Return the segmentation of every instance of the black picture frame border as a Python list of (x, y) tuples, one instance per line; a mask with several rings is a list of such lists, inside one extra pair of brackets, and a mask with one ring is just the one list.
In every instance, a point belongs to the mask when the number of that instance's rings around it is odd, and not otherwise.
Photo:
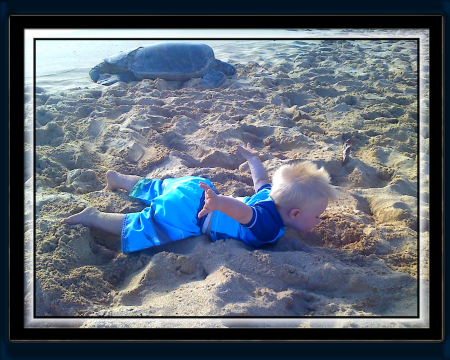
[[(414, 334), (412, 337), (410, 334), (408, 339), (403, 338), (403, 339), (394, 334), (398, 329), (381, 329), (384, 333), (383, 338), (385, 339), (377, 338), (373, 334), (356, 340), (360, 342), (377, 342), (382, 341), (387, 344), (391, 341), (421, 341), (425, 342), (430, 341), (439, 341), (443, 338), (442, 331), (443, 322), (442, 317), (438, 319), (434, 316), (430, 317), (430, 322), (433, 332), (427, 331), (424, 329), (410, 329)], [(85, 329), (81, 330), (86, 333), (83, 335), (84, 339), (80, 339), (77, 335), (73, 336), (72, 333), (75, 334), (78, 329), (64, 329), (64, 330), (70, 339), (76, 339), (73, 341), (90, 341), (87, 339), (97, 339), (94, 341), (119, 341), (117, 335), (119, 330), (124, 330), (130, 335), (123, 341), (151, 341), (148, 336), (149, 335), (148, 330), (138, 329), (99, 329), (102, 330), (106, 330), (104, 336), (98, 336), (96, 329)], [(404, 26), (413, 26), (417, 27), (418, 19), (422, 20), (427, 19), (431, 30), (432, 28), (434, 33), (430, 33), (430, 48), (439, 48), (438, 44), (443, 44), (443, 39), (442, 37), (443, 29), (437, 20), (441, 17), (436, 13), (435, 15), (413, 15), (410, 17), (407, 15), (389, 15), (388, 17), (399, 19), (398, 20), (395, 25), (399, 28), (408, 28)], [(156, 341), (162, 341), (169, 342), (174, 341), (173, 334), (177, 340), (187, 345), (187, 342), (193, 342), (198, 341), (199, 337), (204, 342), (210, 335), (210, 329), (186, 329), (190, 332), (190, 336), (184, 335), (180, 337), (175, 329), (158, 329), (166, 338), (153, 339)], [(346, 28), (365, 28), (371, 24), (373, 24), (375, 20), (379, 20), (381, 15), (372, 15), (362, 14), (356, 15), (353, 14), (349, 15), (329, 15), (328, 18), (334, 18), (334, 20), (329, 22), (336, 24), (336, 19), (344, 23), (348, 20), (353, 20), (357, 19), (355, 26), (346, 25)], [(35, 15), (33, 16), (24, 16), (23, 19), (27, 23), (27, 27), (30, 26), (30, 20), (39, 18), (39, 22), (47, 24), (52, 23), (51, 27), (67, 27), (68, 24), (73, 23), (78, 16), (57, 16)], [(229, 338), (225, 335), (220, 335), (219, 338), (209, 340), (214, 341), (220, 344), (227, 341), (246, 341), (236, 339), (248, 339), (249, 331), (248, 329), (233, 329), (234, 334), (233, 338)], [(9, 84), (10, 94), (19, 94), (19, 85), (21, 88), (20, 92), (23, 93), (23, 83), (17, 82), (17, 84), (11, 81), (11, 74), (15, 74), (21, 71), (16, 70), (22, 65), (14, 59), (15, 64), (11, 61), (11, 70), (9, 74)], [(430, 269), (430, 280), (442, 283), (442, 257), (439, 263), (439, 254), (437, 254), (433, 260), (435, 266), (432, 265)], [(327, 331), (329, 329), (316, 329), (322, 332), (320, 341), (327, 341), (331, 342), (338, 347), (343, 344), (337, 344), (336, 341), (347, 341), (354, 342), (354, 340), (348, 340), (349, 338), (346, 333), (345, 335), (346, 329), (339, 329), (343, 334), (339, 336), (330, 336), (328, 341), (323, 339), (328, 336)], [(23, 115), (21, 120), (17, 117), (17, 121), (13, 121), (13, 118), (16, 118), (16, 114), (11, 114), (12, 104), (14, 103), (12, 95), (11, 98), (11, 105), (9, 108), (9, 123), (10, 127), (9, 134), (18, 134), (24, 130), (20, 128), (21, 121), (23, 124)], [(37, 341), (46, 341), (35, 334), (37, 329), (22, 329), (25, 331), (20, 333), (24, 340), (25, 339)], [(261, 341), (278, 341), (265, 338), (263, 334), (265, 329), (251, 329), (253, 340), (260, 345)], [(314, 27), (312, 26), (308, 26), (308, 21), (312, 22), (312, 18), (317, 23), (322, 15), (309, 15), (306, 17), (295, 16), (296, 19), (301, 21), (304, 27)], [(430, 86), (434, 89), (433, 92), (442, 92), (442, 80), (440, 81), (430, 72)], [(9, 44), (11, 51), (11, 53), (20, 51), (18, 49), (23, 48), (23, 40), (22, 44), (19, 39), (13, 38)], [(16, 315), (21, 313), (18, 309), (17, 304), (11, 301), (9, 314), (10, 318), (14, 317), (15, 321), (17, 319)], [(19, 202), (13, 204), (11, 201), (11, 197), (8, 198), (10, 207), (9, 214), (18, 211), (19, 214), (23, 208), (23, 203), (21, 210)], [(430, 152), (442, 154), (442, 144), (440, 147), (438, 141), (430, 143)], [(19, 240), (16, 244), (11, 242), (11, 250), (9, 252), (10, 256), (19, 253), (20, 255), (20, 251)], [(45, 329), (50, 336), (46, 339), (50, 338), (57, 339), (58, 331), (61, 332), (61, 329)], [(220, 24), (219, 16), (209, 16), (211, 23), (211, 28)], [(16, 273), (19, 268), (19, 264), (10, 262), (8, 271)], [(442, 178), (443, 174), (443, 169), (433, 168), (434, 173), (433, 177)], [(11, 327), (11, 322), (8, 335), (9, 342), (14, 339), (11, 337), (11, 330), (17, 331), (17, 323), (14, 323)], [(283, 329), (281, 337), (287, 342), (289, 337), (287, 333), (293, 329)], [(433, 65), (431, 64), (432, 58), (430, 55), (430, 68), (443, 67), (442, 60), (440, 66), (438, 61), (433, 61)], [(10, 139), (9, 144), (10, 151), (9, 154), (15, 153), (14, 148), (18, 149), (17, 144), (13, 144)], [(442, 301), (434, 304), (433, 309), (443, 309), (443, 302)], [(433, 287), (430, 296), (435, 297), (437, 293), (439, 293), (438, 287)], [(12, 18), (18, 18), (20, 17), (15, 15), (9, 18), (10, 31), (17, 25), (10, 26), (12, 25)], [(302, 336), (303, 340), (295, 340), (298, 341), (312, 341), (317, 339)], [(12, 164), (12, 160), (10, 156), (9, 161), (6, 161), (8, 169), (8, 173), (11, 174), (9, 166)], [(102, 28), (106, 25), (103, 21), (98, 21), (98, 28)], [(191, 15), (191, 19), (195, 19), (205, 21), (205, 17), (201, 16), (197, 18)], [(276, 25), (284, 16), (277, 18), (272, 22)], [(9, 225), (8, 228), (8, 237), (11, 241), (11, 233)], [(17, 350), (16, 344), (11, 344), (10, 350), (14, 348)], [(11, 181), (11, 177), (9, 177), (9, 185), (13, 188)], [(294, 346), (285, 341), (284, 345), (290, 346)], [(439, 102), (439, 98), (436, 100), (433, 96), (433, 101)], [(218, 330), (225, 330), (224, 333), (229, 329), (215, 329)], [(244, 16), (238, 16), (241, 21)], [(268, 16), (268, 18), (274, 19), (274, 16)], [(75, 353), (77, 348), (72, 346)], [(8, 144), (8, 140), (2, 143), (4, 144)], [(432, 240), (437, 242), (440, 240), (438, 236), (437, 240)], [(437, 264), (441, 264), (440, 269), (438, 268)], [(231, 17), (226, 16), (221, 19), (229, 18)], [(22, 100), (21, 106), (23, 107), (24, 102)], [(11, 289), (14, 288), (10, 281)], [(293, 15), (287, 15), (287, 17), (293, 17)], [(440, 89), (436, 85), (440, 83)], [(430, 199), (433, 196), (430, 191)], [(56, 345), (62, 345), (59, 341)], [(441, 99), (441, 109), (443, 104)], [(441, 229), (443, 229), (443, 224), (441, 224)], [(368, 331), (377, 329), (367, 329)], [(416, 350), (415, 355), (419, 354)], [(389, 26), (387, 27), (391, 29), (393, 27)], [(430, 120), (431, 118), (431, 109), (430, 111)], [(410, 19), (409, 23), (406, 19)], [(4, 132), (2, 136), (6, 136)], [(23, 153), (23, 145), (21, 150)], [(51, 335), (52, 331), (55, 335)], [(308, 329), (310, 330), (315, 331), (314, 329)], [(441, 36), (438, 35), (440, 31)], [(442, 129), (444, 125), (442, 122)], [(362, 26), (363, 22), (365, 26)], [(353, 329), (347, 329), (350, 331)], [(206, 340), (209, 345), (210, 343)]]

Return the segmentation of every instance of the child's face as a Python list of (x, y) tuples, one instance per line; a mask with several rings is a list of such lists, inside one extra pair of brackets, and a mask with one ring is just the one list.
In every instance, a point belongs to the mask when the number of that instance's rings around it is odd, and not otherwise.
[(321, 198), (315, 201), (312, 201), (301, 209), (292, 209), (289, 214), (289, 218), (287, 222), (286, 220), (284, 224), (293, 228), (298, 231), (306, 232), (312, 229), (320, 223), (320, 215), (324, 212), (328, 205), (328, 199), (324, 198)]

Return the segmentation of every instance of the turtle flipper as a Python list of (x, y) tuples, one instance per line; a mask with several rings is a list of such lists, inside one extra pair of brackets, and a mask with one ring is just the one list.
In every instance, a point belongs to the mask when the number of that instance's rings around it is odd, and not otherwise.
[(135, 81), (137, 80), (133, 73), (130, 71), (126, 72), (125, 72), (117, 74), (102, 74), (97, 81), (97, 83), (107, 86), (108, 86), (120, 81), (124, 82), (128, 82)]
[(221, 61), (216, 59), (216, 69), (219, 71), (224, 73), (225, 75), (230, 76), (234, 75), (236, 72), (236, 68), (232, 65)]
[(92, 80), (97, 83), (108, 86), (120, 81), (127, 82), (139, 80), (135, 76), (132, 71), (123, 71), (111, 65), (104, 61), (90, 70), (89, 74)]
[(102, 85), (107, 86), (111, 85), (119, 81), (120, 81), (118, 75), (104, 74), (102, 74), (99, 78), (97, 82), (97, 83)]
[(221, 85), (225, 82), (226, 78), (225, 74), (221, 72), (211, 69), (210, 71), (205, 74), (202, 78), (200, 82), (200, 84), (205, 86), (208, 87), (217, 87)]

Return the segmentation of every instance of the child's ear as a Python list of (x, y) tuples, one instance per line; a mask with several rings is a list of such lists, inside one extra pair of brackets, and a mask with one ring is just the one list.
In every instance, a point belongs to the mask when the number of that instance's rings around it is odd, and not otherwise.
[(301, 213), (300, 209), (295, 208), (291, 210), (289, 214), (290, 218), (294, 218), (293, 219), (297, 217)]

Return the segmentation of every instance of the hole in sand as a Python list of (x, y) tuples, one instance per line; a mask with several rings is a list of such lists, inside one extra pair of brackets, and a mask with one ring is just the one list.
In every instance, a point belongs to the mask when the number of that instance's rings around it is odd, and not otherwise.
[(102, 96), (103, 92), (99, 90), (91, 90), (87, 92), (89, 93), (94, 97), (92, 98), (98, 99)]
[[(389, 111), (392, 115), (394, 117), (398, 117), (402, 116), (405, 112), (403, 109), (396, 107), (392, 107), (394, 108), (390, 108)], [(398, 124), (398, 121), (397, 122)]]
[(343, 100), (344, 100), (344, 102), (348, 105), (357, 105), (358, 101), (356, 97), (354, 96), (349, 95), (345, 96)]
[(366, 198), (356, 194), (352, 194), (352, 195), (357, 201), (357, 203), (355, 209), (363, 212), (368, 215), (373, 215), (371, 211), (369, 203), (367, 199)]
[(381, 168), (377, 173), (378, 180), (379, 179), (383, 181), (389, 182), (392, 180), (393, 174), (393, 170), (391, 170), (387, 168)]
[(310, 98), (307, 94), (303, 94), (292, 92), (285, 92), (287, 93), (283, 93), (280, 95), (286, 98), (290, 101), (290, 106), (298, 105), (299, 106), (307, 105), (310, 101), (309, 102)]
[(316, 94), (320, 96), (321, 97), (336, 97), (340, 95), (340, 92), (333, 88), (316, 88), (315, 90)]

